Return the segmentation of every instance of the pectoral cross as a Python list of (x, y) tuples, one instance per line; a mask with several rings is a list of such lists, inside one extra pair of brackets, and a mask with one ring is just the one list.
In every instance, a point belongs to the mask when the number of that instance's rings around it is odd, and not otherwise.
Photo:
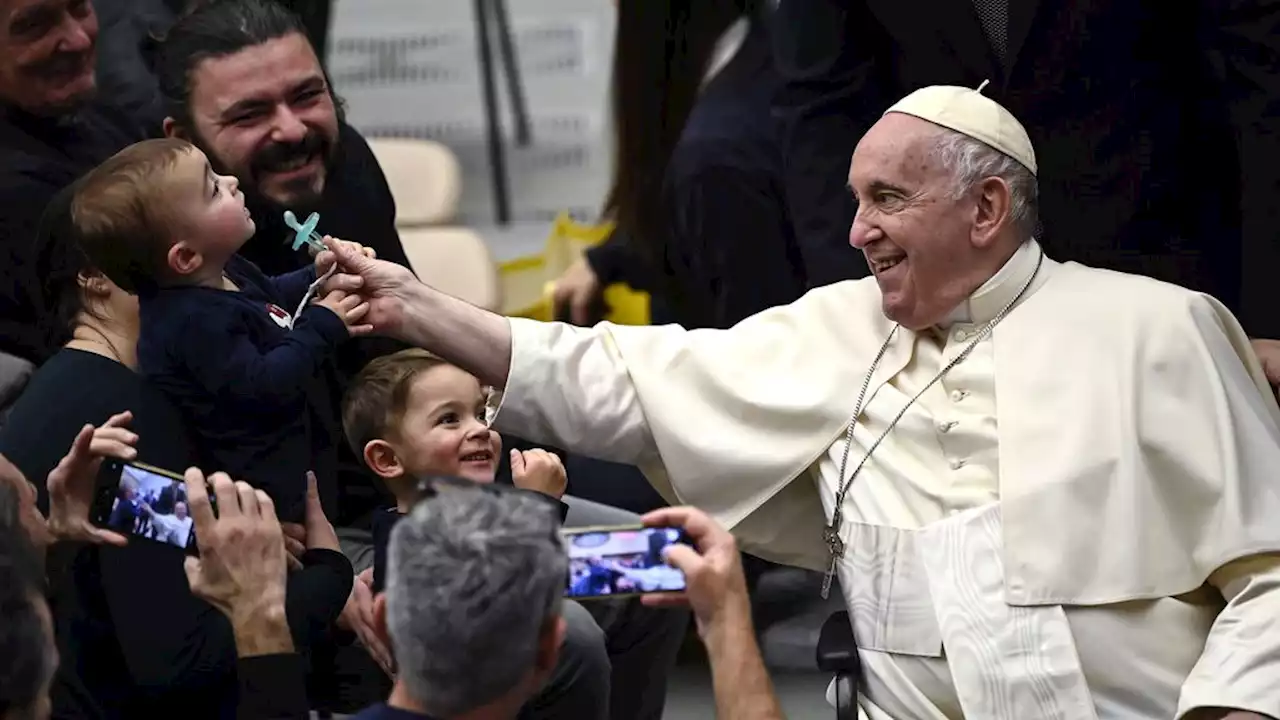
[(821, 591), (821, 596), (824, 600), (828, 598), (833, 579), (839, 562), (845, 552), (845, 545), (839, 534), (842, 518), (838, 508), (833, 515), (831, 523), (823, 528), (823, 539), (829, 550), (829, 564), (824, 576)]

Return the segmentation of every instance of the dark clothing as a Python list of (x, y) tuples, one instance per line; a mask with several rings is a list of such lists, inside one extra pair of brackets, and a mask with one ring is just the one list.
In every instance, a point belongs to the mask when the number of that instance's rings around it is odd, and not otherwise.
[(287, 7), (300, 17), (305, 28), (309, 40), (318, 58), (324, 65), (327, 55), (327, 42), (331, 24), (332, 0), (282, 0), (281, 4)]
[[(387, 566), (387, 554), (392, 531), (403, 516), (395, 507), (383, 509), (372, 516), (372, 528), (374, 552), (374, 567), (372, 591), (376, 593), (381, 592), (385, 589)], [(568, 507), (563, 501), (555, 500), (559, 508), (562, 524), (567, 515)], [(552, 499), (548, 496), (539, 495), (544, 498)]]
[(96, 75), (100, 96), (108, 98), (147, 132), (155, 136), (161, 136), (166, 112), (159, 90), (158, 80), (151, 67), (152, 58), (148, 56), (157, 37), (161, 37), (175, 21), (185, 2), (177, 0), (93, 0), (99, 20)]
[(781, 80), (774, 66), (768, 30), (763, 20), (755, 22), (734, 57), (706, 86), (690, 114), (666, 170), (661, 204), (666, 234), (661, 240), (660, 278), (655, 276), (652, 256), (624, 232), (616, 232), (603, 244), (587, 251), (587, 260), (603, 285), (621, 282), (650, 293), (663, 312), (654, 311), (655, 322), (674, 322), (689, 328), (726, 328), (757, 312), (798, 299), (806, 287), (801, 258), (786, 209), (782, 161), (770, 107)]
[(380, 704), (368, 708), (353, 717), (352, 720), (437, 720), (432, 716), (392, 707), (385, 704)]
[[(370, 359), (404, 348), (403, 344), (383, 338), (356, 338), (339, 347), (332, 363), (326, 363), (323, 371), (327, 382), (317, 384), (311, 422), (316, 441), (313, 459), (317, 466), (338, 467), (335, 477), (321, 479), (321, 493), (327, 515), (337, 527), (367, 527), (372, 514), (387, 504), (391, 496), (346, 443), (341, 424), (341, 397), (350, 381)], [(387, 181), (366, 141), (352, 128), (344, 123), (340, 125), (340, 155), (328, 177), (319, 208), (318, 233), (361, 243), (375, 250), (379, 258), (410, 267), (395, 226), (395, 206)], [(283, 223), (283, 210), (261, 200), (253, 201), (252, 193), (250, 206), (258, 231), (239, 252), (269, 275), (286, 273), (311, 263), (305, 252), (291, 250), (293, 232)]]
[(623, 283), (636, 290), (653, 293), (658, 284), (654, 276), (650, 260), (640, 249), (635, 247), (633, 238), (625, 232), (615, 231), (603, 243), (586, 249), (585, 254), (589, 265), (603, 287), (618, 283)]
[(1280, 337), (1280, 286), (1272, 277), (1280, 266), (1280, 202), (1280, 115), (1280, 8), (1254, 0), (1175, 4), (1119, 0), (1089, 3), (1049, 0), (1010, 2), (1003, 63), (987, 37), (972, 3), (907, 0), (808, 0), (782, 3), (775, 27), (779, 65), (788, 81), (776, 108), (782, 129), (789, 205), (811, 287), (867, 274), (865, 261), (847, 242), (855, 205), (845, 187), (850, 156), (859, 138), (895, 100), (920, 87), (939, 84), (975, 87), (990, 79), (984, 93), (1007, 107), (1026, 128), (1037, 154), (1043, 246), (1050, 257), (1155, 277), (1215, 295), (1238, 314), (1249, 333)]
[(50, 261), (45, 248), (37, 248), (36, 236), (42, 211), (56, 193), (124, 147), (146, 137), (141, 130), (116, 109), (97, 104), (69, 117), (53, 119), (33, 117), (14, 109), (0, 109), (0, 199), (5, 207), (0, 219), (0, 286), (0, 350), (39, 363), (49, 351), (37, 325), (43, 310), (40, 287)]
[[(52, 694), (56, 719), (178, 717), (193, 720), (235, 717), (234, 637), (223, 614), (190, 593), (183, 567), (184, 553), (158, 543), (136, 540), (124, 548), (55, 546), (58, 554), (71, 553), (71, 558), (49, 562), (56, 632), (62, 661)], [(127, 366), (92, 353), (64, 348), (40, 368), (12, 410), (11, 420), (0, 432), (0, 452), (36, 483), (41, 510), (48, 511), (48, 495), (43, 479), (63, 457), (84, 423), (99, 424), (124, 409), (132, 411), (139, 460), (179, 472), (189, 466), (194, 455), (181, 415), (163, 395)], [(297, 647), (304, 649), (313, 631), (332, 622), (341, 611), (351, 587), (351, 566), (337, 553), (313, 550), (304, 556), (305, 571), (290, 574), (287, 611)], [(68, 573), (54, 573), (54, 566), (70, 566)]]
[(237, 672), (239, 680), (239, 704), (236, 715), (237, 720), (310, 720), (310, 706), (307, 698), (305, 679), (305, 664), (298, 654), (277, 654), (238, 659)]
[(760, 311), (797, 300), (806, 289), (799, 252), (785, 208), (782, 161), (769, 108), (781, 80), (773, 64), (769, 37), (763, 22), (756, 22), (732, 60), (709, 82), (690, 115), (668, 165), (664, 183), (663, 206), (666, 218), (665, 263), (674, 288), (667, 298), (677, 322), (688, 328), (726, 328)]
[(244, 258), (233, 257), (223, 272), (239, 288), (239, 292), (207, 287), (179, 286), (161, 288), (140, 296), (139, 370), (181, 410), (197, 440), (200, 466), (224, 471), (267, 492), (275, 502), (281, 521), (301, 522), (307, 470), (317, 470), (312, 461), (313, 440), (309, 419), (310, 390), (319, 382), (321, 368), (336, 346), (349, 338), (346, 326), (332, 310), (313, 304), (302, 310), (291, 329), (284, 326), (316, 276), (312, 267), (269, 278)]

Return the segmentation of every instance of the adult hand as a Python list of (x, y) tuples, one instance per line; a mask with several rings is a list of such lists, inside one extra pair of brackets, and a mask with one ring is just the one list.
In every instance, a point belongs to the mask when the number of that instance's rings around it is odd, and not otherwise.
[(373, 569), (369, 568), (356, 576), (349, 599), (337, 621), (338, 626), (355, 633), (360, 644), (367, 650), (378, 665), (389, 675), (393, 676), (395, 672), (394, 657), (375, 630), (372, 593)]
[(689, 605), (694, 612), (699, 632), (703, 639), (735, 623), (749, 623), (751, 615), (749, 598), (739, 552), (733, 536), (702, 511), (691, 507), (662, 508), (641, 518), (646, 527), (682, 527), (697, 549), (681, 544), (669, 545), (664, 553), (668, 564), (682, 571), (686, 578), (686, 592), (681, 594), (642, 596), (642, 603), (651, 606)]
[(49, 515), (47, 522), (50, 534), (57, 540), (123, 546), (128, 542), (123, 535), (94, 526), (89, 516), (93, 502), (98, 475), (104, 457), (112, 457), (127, 461), (135, 459), (137, 453), (135, 447), (138, 437), (126, 427), (132, 419), (132, 414), (126, 411), (112, 416), (99, 428), (86, 424), (76, 436), (68, 453), (48, 475)]
[(225, 473), (215, 473), (209, 479), (220, 510), (215, 518), (209, 499), (205, 477), (199, 469), (191, 468), (184, 473), (188, 503), (201, 556), (186, 558), (185, 570), (192, 593), (216, 607), (230, 619), (240, 656), (292, 651), (285, 612), (286, 556), (282, 530), (272, 502), (266, 493), (243, 482), (233, 482)]
[(319, 495), (317, 481), (314, 472), (308, 471), (307, 476), (308, 485), (307, 490), (304, 520), (305, 524), (305, 549), (327, 549), (336, 552), (342, 552), (335, 530), (325, 514)]
[(569, 306), (570, 318), (574, 324), (583, 325), (588, 322), (592, 304), (598, 299), (602, 291), (599, 279), (584, 255), (577, 260), (554, 282), (553, 303), (557, 317), (564, 306)]
[(410, 290), (420, 283), (410, 270), (397, 264), (370, 258), (338, 242), (331, 242), (329, 251), (320, 254), (317, 260), (318, 271), (323, 273), (336, 261), (341, 267), (325, 284), (325, 290), (359, 294), (370, 306), (362, 321), (376, 333), (394, 336), (403, 326), (405, 315), (405, 298)]
[(306, 474), (308, 484), (305, 509), (304, 524), (281, 523), (286, 549), (289, 554), (288, 560), (290, 569), (301, 569), (300, 557), (309, 549), (326, 549), (341, 552), (339, 542), (335, 531), (326, 516), (320, 503), (315, 473), (309, 470)]
[(1251, 344), (1261, 364), (1268, 381), (1273, 387), (1280, 387), (1280, 340), (1262, 339), (1253, 339)]
[(518, 488), (535, 491), (558, 499), (562, 498), (567, 488), (567, 477), (565, 469), (559, 457), (543, 449), (534, 449), (522, 452), (513, 448), (510, 452), (510, 458), (513, 483)]
[[(327, 248), (333, 243), (337, 243), (369, 258), (377, 258), (376, 252), (373, 248), (361, 245), (360, 243), (345, 240), (327, 235), (322, 238), (322, 241)], [(323, 273), (333, 263), (326, 263), (322, 264), (319, 257), (324, 251), (316, 253), (315, 263), (318, 275)]]

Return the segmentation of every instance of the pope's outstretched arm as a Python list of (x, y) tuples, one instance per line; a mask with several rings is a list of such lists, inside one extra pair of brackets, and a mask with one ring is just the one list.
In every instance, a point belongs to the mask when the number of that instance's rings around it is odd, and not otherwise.
[[(510, 404), (500, 413), (505, 427), (530, 440), (554, 444), (581, 453), (634, 463), (649, 449), (644, 419), (625, 371), (619, 369), (602, 344), (569, 326), (508, 319), (428, 287), (399, 266), (358, 256), (339, 248), (337, 254), (345, 272), (335, 275), (329, 286), (363, 294), (371, 304), (366, 320), (378, 332), (428, 350), (477, 376), (485, 384), (504, 391), (515, 382), (521, 402)], [(521, 350), (513, 373), (513, 341)]]
[[(793, 304), (760, 313), (727, 330), (685, 330), (676, 326), (626, 327), (603, 323), (591, 329), (498, 316), (425, 286), (404, 268), (338, 249), (344, 272), (335, 274), (328, 287), (362, 294), (370, 304), (366, 320), (376, 333), (392, 336), (437, 354), (503, 392), (494, 427), (531, 441), (555, 445), (571, 452), (639, 466), (657, 490), (670, 500), (701, 507), (723, 525), (742, 531), (741, 522), (751, 514), (770, 514), (769, 530), (738, 535), (746, 545), (772, 545), (772, 557), (806, 564), (802, 556), (822, 549), (806, 534), (798, 541), (772, 535), (790, 519), (820, 526), (821, 506), (809, 483), (791, 483), (843, 428), (850, 400), (832, 388), (855, 387), (869, 359), (861, 337), (883, 338), (889, 327), (881, 314), (850, 312), (867, 301), (854, 282), (814, 290)], [(887, 327), (870, 327), (862, 318), (879, 318)]]

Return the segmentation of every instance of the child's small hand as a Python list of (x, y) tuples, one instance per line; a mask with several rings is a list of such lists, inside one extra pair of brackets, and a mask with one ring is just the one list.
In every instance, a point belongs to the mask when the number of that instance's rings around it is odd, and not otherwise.
[[(363, 246), (358, 243), (343, 240), (329, 236), (324, 236), (323, 241), (326, 246), (333, 244), (337, 244), (360, 252), (369, 258), (376, 259), (376, 252), (370, 247)], [(327, 265), (322, 267), (319, 261), (319, 254), (315, 259), (315, 265), (318, 274), (322, 274), (328, 269)]]
[(361, 319), (366, 315), (369, 309), (369, 304), (358, 295), (346, 293), (342, 291), (336, 290), (330, 292), (321, 299), (317, 299), (314, 304), (321, 306), (335, 313), (343, 321), (351, 335), (360, 335), (367, 334), (371, 330), (370, 326), (360, 323)]
[(554, 454), (542, 449), (535, 449), (523, 452), (512, 449), (510, 454), (512, 473), (514, 485), (519, 488), (539, 492), (557, 499), (563, 496), (567, 487), (567, 475), (560, 458)]

